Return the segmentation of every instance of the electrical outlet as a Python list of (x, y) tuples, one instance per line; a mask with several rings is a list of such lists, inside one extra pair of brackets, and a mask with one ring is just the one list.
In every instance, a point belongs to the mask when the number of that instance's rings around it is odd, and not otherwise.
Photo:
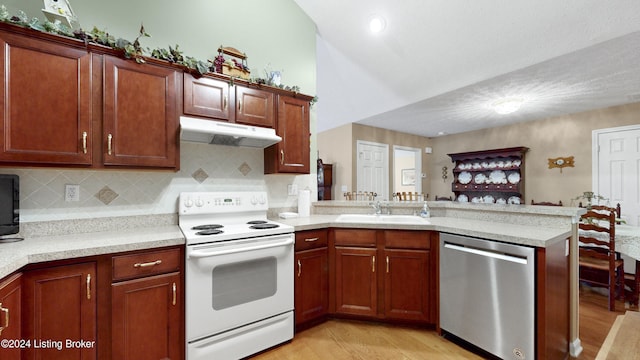
[(288, 184), (288, 195), (297, 195), (298, 191), (298, 187), (297, 184)]
[(66, 184), (65, 187), (65, 201), (68, 202), (76, 202), (80, 200), (80, 190), (79, 185), (75, 184)]

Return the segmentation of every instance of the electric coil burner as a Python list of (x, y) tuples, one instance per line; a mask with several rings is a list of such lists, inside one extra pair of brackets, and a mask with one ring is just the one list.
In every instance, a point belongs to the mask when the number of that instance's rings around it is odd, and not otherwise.
[(179, 226), (186, 239), (186, 310), (187, 360), (234, 359), (243, 358), (292, 339), (294, 330), (293, 297), (294, 287), (292, 273), (294, 258), (294, 239), (292, 226), (267, 220), (268, 205), (266, 192), (188, 192), (179, 194)]

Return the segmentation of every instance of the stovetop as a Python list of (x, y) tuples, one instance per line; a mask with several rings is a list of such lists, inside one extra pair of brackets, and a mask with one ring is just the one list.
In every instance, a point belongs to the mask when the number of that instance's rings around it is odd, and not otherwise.
[(228, 241), (289, 233), (293, 233), (293, 227), (266, 219), (268, 205), (266, 192), (182, 192), (179, 198), (179, 226), (185, 236), (187, 245), (191, 245), (212, 242)]

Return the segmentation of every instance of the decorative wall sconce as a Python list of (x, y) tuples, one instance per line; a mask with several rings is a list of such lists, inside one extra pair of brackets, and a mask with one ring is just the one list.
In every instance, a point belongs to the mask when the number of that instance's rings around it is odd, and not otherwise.
[(548, 160), (548, 165), (549, 169), (558, 168), (560, 168), (561, 173), (562, 172), (562, 168), (567, 167), (574, 167), (574, 156), (570, 156), (568, 157), (550, 158)]
[(446, 182), (446, 181), (448, 177), (448, 169), (445, 165), (443, 168), (442, 166), (442, 177), (444, 182)]

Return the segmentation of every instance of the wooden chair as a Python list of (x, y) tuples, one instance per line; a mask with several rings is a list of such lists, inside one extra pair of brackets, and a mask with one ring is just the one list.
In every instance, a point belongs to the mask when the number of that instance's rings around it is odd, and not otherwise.
[(453, 200), (452, 197), (438, 196), (436, 194), (435, 199), (435, 201), (451, 201)]
[(563, 204), (561, 200), (560, 199), (559, 203), (547, 202), (535, 202), (532, 198), (531, 203), (531, 205), (536, 205), (553, 206), (563, 206)]
[[(616, 289), (620, 297), (624, 297), (624, 262), (615, 251), (615, 220), (616, 216), (615, 211), (595, 211), (592, 209), (582, 216), (579, 226), (580, 231), (579, 236), (580, 245), (579, 250), (580, 281), (585, 282), (596, 286), (609, 288), (609, 311), (615, 311)], [(586, 233), (586, 231), (592, 231), (598, 233), (605, 234), (602, 238)], [(608, 276), (590, 276), (594, 273), (602, 273)]]

